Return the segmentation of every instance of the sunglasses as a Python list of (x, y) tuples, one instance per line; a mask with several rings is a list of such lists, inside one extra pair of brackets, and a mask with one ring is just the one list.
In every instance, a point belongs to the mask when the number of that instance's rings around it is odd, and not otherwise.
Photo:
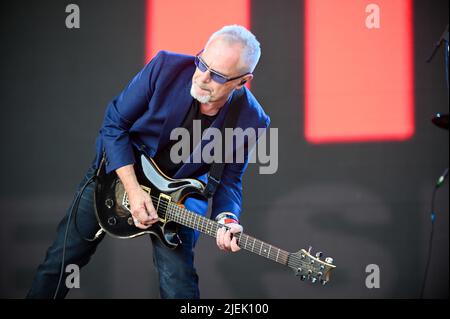
[(210, 76), (212, 80), (220, 84), (224, 84), (230, 81), (232, 81), (240, 78), (246, 75), (251, 74), (251, 72), (248, 72), (239, 76), (235, 77), (228, 77), (215, 70), (211, 69), (201, 57), (200, 55), (203, 51), (202, 49), (195, 57), (195, 64), (198, 69), (202, 72), (210, 71)]

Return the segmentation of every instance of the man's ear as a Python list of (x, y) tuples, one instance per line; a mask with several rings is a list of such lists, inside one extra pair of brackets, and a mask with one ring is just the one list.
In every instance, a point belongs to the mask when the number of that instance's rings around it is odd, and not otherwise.
[(249, 74), (245, 76), (238, 85), (237, 88), (237, 89), (241, 89), (247, 82), (253, 78), (253, 75), (251, 74)]

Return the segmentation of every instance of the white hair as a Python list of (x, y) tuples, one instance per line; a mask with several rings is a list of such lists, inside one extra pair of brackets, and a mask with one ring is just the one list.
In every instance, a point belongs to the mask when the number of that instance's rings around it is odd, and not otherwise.
[(229, 25), (225, 26), (211, 35), (206, 44), (205, 49), (209, 45), (211, 41), (220, 36), (224, 40), (230, 44), (237, 43), (241, 43), (243, 46), (243, 51), (241, 57), (241, 59), (245, 65), (248, 69), (245, 71), (253, 72), (259, 60), (261, 53), (260, 44), (254, 35), (248, 30), (244, 27), (239, 25)]

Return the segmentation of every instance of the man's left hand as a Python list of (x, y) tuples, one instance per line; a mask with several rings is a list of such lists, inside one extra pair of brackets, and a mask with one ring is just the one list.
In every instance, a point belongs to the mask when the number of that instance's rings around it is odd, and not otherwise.
[(228, 251), (235, 252), (239, 251), (241, 249), (237, 244), (237, 238), (231, 235), (237, 233), (242, 232), (243, 228), (242, 226), (236, 223), (230, 223), (225, 225), (231, 229), (226, 230), (224, 227), (219, 228), (217, 232), (216, 242), (218, 247), (222, 250)]

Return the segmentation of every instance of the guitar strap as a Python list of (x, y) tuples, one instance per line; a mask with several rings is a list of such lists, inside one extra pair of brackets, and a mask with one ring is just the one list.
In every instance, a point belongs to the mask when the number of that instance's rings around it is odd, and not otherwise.
[(213, 162), (211, 165), (210, 170), (208, 174), (208, 179), (207, 184), (202, 194), (207, 198), (211, 198), (214, 194), (216, 190), (220, 183), (223, 172), (225, 165), (225, 160), (226, 156), (225, 149), (225, 128), (230, 128), (234, 129), (236, 125), (242, 107), (242, 103), (245, 89), (242, 88), (234, 92), (232, 99), (230, 103), (229, 110), (227, 114), (222, 127), (221, 126), (222, 149), (222, 159), (220, 163)]

